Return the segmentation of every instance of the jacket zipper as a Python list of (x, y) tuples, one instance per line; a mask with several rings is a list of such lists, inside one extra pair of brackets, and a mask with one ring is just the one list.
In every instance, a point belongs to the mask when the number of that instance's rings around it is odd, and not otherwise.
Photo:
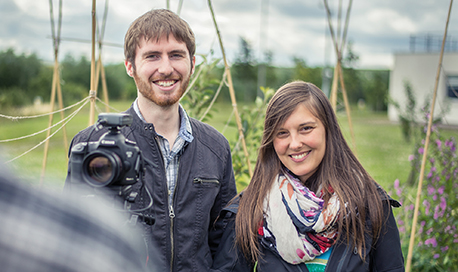
[(174, 225), (174, 221), (175, 215), (173, 207), (173, 205), (170, 205), (169, 210), (170, 226), (170, 230), (171, 248), (171, 252), (170, 267), (170, 271), (173, 271), (174, 253), (174, 231), (173, 233)]
[[(175, 183), (175, 187), (172, 200), (170, 204), (169, 201), (169, 194), (167, 194), (167, 200), (166, 200), (169, 204), (169, 208), (170, 228), (170, 235), (171, 247), (170, 268), (170, 272), (174, 271), (173, 270), (174, 254), (174, 222), (175, 214), (173, 206), (174, 198), (177, 186)], [(158, 139), (158, 136), (154, 136), (157, 146), (157, 148), (160, 150)], [(169, 193), (168, 186), (168, 182), (164, 185), (166, 186), (166, 189)], [(162, 152), (158, 152), (161, 154), (162, 159), (163, 161), (163, 156)], [(177, 168), (177, 172), (178, 174), (178, 170)]]
[(221, 183), (217, 180), (215, 179), (206, 179), (198, 178), (194, 178), (193, 182), (196, 183), (204, 184), (205, 183), (211, 183), (218, 184)]

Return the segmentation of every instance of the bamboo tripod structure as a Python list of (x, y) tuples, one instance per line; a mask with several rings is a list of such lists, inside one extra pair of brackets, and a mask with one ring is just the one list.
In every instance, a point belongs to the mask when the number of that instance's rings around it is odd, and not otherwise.
[[(353, 148), (355, 155), (357, 154), (357, 150), (356, 145), (351, 116), (350, 108), (348, 100), (345, 86), (344, 82), (342, 66), (342, 52), (344, 48), (346, 41), (346, 35), (348, 27), (349, 17), (352, 4), (352, 0), (349, 1), (349, 4), (347, 9), (346, 20), (343, 34), (341, 38), (340, 44), (336, 37), (332, 24), (331, 17), (331, 13), (328, 5), (327, 0), (323, 0), (325, 6), (330, 32), (333, 42), (337, 58), (336, 67), (335, 65), (333, 80), (330, 97), (331, 105), (336, 113), (337, 107), (337, 97), (338, 85), (340, 81), (340, 83), (346, 111), (348, 121), (350, 130)], [(340, 30), (340, 26), (338, 29)]]
[(425, 142), (424, 147), (424, 151), (422, 159), (419, 181), (417, 191), (411, 232), (408, 251), (406, 268), (406, 272), (411, 272), (411, 267), (413, 252), (413, 248), (415, 240), (416, 228), (421, 197), (422, 187), (428, 150), (432, 125), (437, 92), (440, 76), (442, 64), (444, 50), (447, 34), (449, 22), (453, 1), (454, 0), (450, 0), (450, 4), (443, 38), (439, 61), (435, 82), (433, 96), (429, 118)]
[[(57, 34), (56, 36), (55, 30), (53, 10), (53, 5), (52, 0), (49, 0), (50, 7), (51, 27), (52, 38), (53, 42), (54, 56), (54, 65), (52, 85), (51, 95), (50, 102), (50, 111), (53, 112), (55, 104), (55, 98), (57, 93), (59, 108), (61, 111), (63, 108), (63, 103), (61, 86), (60, 81), (59, 65), (58, 60), (58, 55), (60, 43), (60, 38), (62, 19), (62, 0), (59, 1), (59, 16)], [(49, 137), (51, 133), (51, 129), (47, 129), (47, 139), (45, 143), (43, 160), (39, 186), (42, 185), (45, 174), (48, 154), (49, 148)], [(66, 150), (68, 149), (66, 128), (63, 125), (63, 136), (64, 146)], [(52, 127), (53, 119), (53, 114), (49, 114), (48, 128)], [(60, 113), (62, 121), (64, 118), (64, 113), (62, 110)]]
[[(63, 108), (63, 102), (60, 78), (58, 55), (61, 38), (60, 38), (62, 18), (62, 0), (59, 0), (59, 16), (57, 34), (55, 34), (55, 30), (52, 0), (49, 0), (50, 8), (51, 25), (54, 54), (54, 66), (52, 86), (50, 104), (51, 112), (54, 110), (56, 93), (58, 98), (59, 108), (61, 111)], [(91, 74), (91, 90), (95, 90), (95, 92), (90, 91), (91, 101), (95, 103), (96, 91), (99, 80), (99, 74), (101, 74), (104, 97), (106, 105), (105, 111), (109, 112), (109, 102), (104, 66), (103, 68), (101, 57), (102, 39), (105, 27), (106, 17), (108, 6), (108, 0), (106, 2), (105, 11), (102, 30), (102, 34), (100, 34), (98, 43), (99, 47), (99, 56), (97, 64), (97, 74), (95, 80)], [(42, 185), (46, 169), (49, 146), (49, 139), (45, 141), (44, 151), (44, 155), (42, 163), (42, 168), (39, 185)], [(63, 127), (63, 138), (65, 150), (68, 150), (68, 142), (65, 124)], [(95, 34), (95, 0), (93, 3), (93, 31)], [(51, 127), (53, 122), (53, 117), (52, 113), (49, 117), (48, 127)], [(60, 113), (62, 121), (65, 118), (63, 110)], [(50, 135), (51, 131), (50, 128), (47, 132), (47, 139)], [(91, 62), (91, 71), (94, 71), (92, 66)], [(90, 122), (94, 118), (90, 116)], [(95, 48), (93, 45), (93, 53)]]

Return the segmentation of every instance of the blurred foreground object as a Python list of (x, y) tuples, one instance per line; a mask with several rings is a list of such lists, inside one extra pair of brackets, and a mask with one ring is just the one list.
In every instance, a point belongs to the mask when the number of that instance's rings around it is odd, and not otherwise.
[(142, 235), (135, 235), (136, 230), (125, 225), (125, 219), (114, 212), (100, 211), (93, 207), (89, 209), (87, 205), (68, 195), (62, 196), (23, 183), (16, 178), (0, 163), (0, 264), (2, 272), (15, 271), (138, 271), (146, 271), (146, 252), (144, 242), (136, 239)]

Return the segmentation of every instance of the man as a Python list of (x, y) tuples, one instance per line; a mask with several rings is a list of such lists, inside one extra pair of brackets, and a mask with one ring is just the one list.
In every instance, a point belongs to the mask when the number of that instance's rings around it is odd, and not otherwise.
[[(145, 185), (152, 193), (153, 207), (144, 213), (155, 218), (154, 225), (144, 224), (147, 246), (158, 251), (158, 256), (149, 256), (150, 260), (154, 259), (166, 271), (207, 271), (212, 263), (212, 258), (223, 231), (214, 225), (220, 211), (236, 195), (236, 191), (229, 144), (224, 136), (208, 125), (189, 117), (178, 102), (185, 91), (195, 67), (195, 37), (187, 23), (171, 11), (161, 9), (147, 12), (132, 23), (125, 36), (125, 63), (127, 74), (134, 78), (138, 91), (138, 97), (127, 111), (133, 118), (132, 125), (121, 130), (125, 137), (137, 143), (146, 162)], [(96, 141), (106, 130), (101, 130), (91, 133), (92, 129), (88, 128), (74, 136), (72, 146), (79, 142)], [(144, 207), (150, 202), (147, 195), (142, 190), (135, 204), (140, 208)], [(71, 188), (74, 182), (70, 178), (70, 167), (65, 188)]]

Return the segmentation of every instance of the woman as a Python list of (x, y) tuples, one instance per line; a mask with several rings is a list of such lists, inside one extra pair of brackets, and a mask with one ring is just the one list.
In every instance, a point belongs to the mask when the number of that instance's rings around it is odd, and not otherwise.
[(225, 234), (214, 261), (213, 269), (220, 271), (311, 271), (405, 271), (398, 230), (391, 209), (391, 205), (398, 207), (400, 203), (389, 198), (364, 169), (345, 141), (330, 103), (322, 91), (311, 83), (297, 81), (285, 85), (278, 90), (267, 107), (263, 137), (253, 176), (247, 188), (221, 215), (227, 225)]

